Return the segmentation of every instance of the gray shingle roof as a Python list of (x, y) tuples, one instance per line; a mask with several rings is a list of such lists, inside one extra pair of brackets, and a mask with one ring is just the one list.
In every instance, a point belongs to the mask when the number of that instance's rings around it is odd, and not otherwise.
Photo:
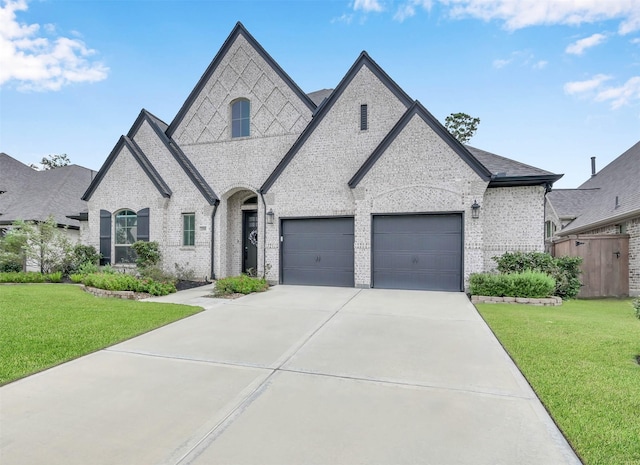
[(333, 91), (333, 89), (320, 89), (322, 90), (315, 91), (308, 94), (307, 95), (313, 102), (316, 106), (319, 106), (324, 100), (330, 96)]
[(598, 189), (559, 189), (548, 192), (547, 197), (553, 208), (560, 219), (574, 219), (582, 214), (585, 208), (588, 208), (594, 197), (598, 193)]
[[(76, 215), (80, 212), (87, 209), (87, 203), (81, 200), (82, 195), (96, 173), (89, 169), (76, 165), (72, 165), (44, 171), (36, 171), (4, 154), (0, 154), (0, 186), (6, 186), (10, 189), (0, 188), (8, 191), (0, 196), (0, 224), (9, 224), (18, 219), (26, 220), (43, 221), (53, 214), (56, 223), (77, 228), (80, 222), (66, 217), (68, 215)], [(21, 164), (23, 169), (16, 165)], [(15, 175), (14, 179), (8, 178)]]
[[(596, 193), (588, 200), (580, 215), (558, 234), (563, 235), (572, 234), (620, 220), (627, 217), (640, 216), (640, 142), (638, 142), (578, 188), (581, 192), (587, 189), (597, 189)], [(616, 206), (616, 196), (619, 200)], [(576, 195), (585, 195), (584, 192)]]
[(507, 158), (467, 145), (465, 146), (477, 160), (481, 163), (495, 176), (506, 176), (510, 177), (531, 176), (544, 176), (553, 175), (553, 173)]

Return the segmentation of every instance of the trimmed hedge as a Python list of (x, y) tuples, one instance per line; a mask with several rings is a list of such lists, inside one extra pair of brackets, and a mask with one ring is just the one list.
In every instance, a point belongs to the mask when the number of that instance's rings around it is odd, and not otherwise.
[(582, 261), (582, 257), (552, 257), (549, 253), (535, 252), (524, 253), (522, 252), (508, 252), (499, 257), (492, 257), (497, 263), (499, 272), (504, 273), (512, 273), (523, 272), (529, 270), (545, 273), (553, 278), (556, 281), (554, 295), (566, 299), (574, 298), (580, 290), (581, 284), (579, 277), (581, 272), (580, 267)]
[(470, 292), (474, 295), (501, 297), (546, 298), (552, 296), (556, 286), (556, 281), (551, 277), (541, 272), (529, 271), (519, 273), (500, 274), (484, 273), (472, 274), (470, 277)]

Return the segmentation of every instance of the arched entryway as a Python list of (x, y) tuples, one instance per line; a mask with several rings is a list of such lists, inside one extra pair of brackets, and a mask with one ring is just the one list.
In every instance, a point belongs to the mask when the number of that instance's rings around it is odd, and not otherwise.
[(258, 274), (260, 233), (258, 217), (258, 198), (256, 192), (245, 188), (238, 188), (228, 193), (224, 202), (223, 213), (219, 224), (222, 235), (219, 247), (221, 262), (221, 277), (237, 275), (241, 273)]

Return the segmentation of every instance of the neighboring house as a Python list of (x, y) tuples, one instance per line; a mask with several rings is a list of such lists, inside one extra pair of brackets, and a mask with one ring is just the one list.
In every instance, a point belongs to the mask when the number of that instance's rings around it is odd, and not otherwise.
[(628, 289), (630, 295), (640, 295), (640, 141), (597, 173), (594, 165), (591, 178), (576, 189), (559, 189), (548, 193), (546, 199), (545, 229), (548, 243), (574, 235), (601, 235), (624, 234), (628, 235), (629, 255)]
[(95, 171), (76, 165), (71, 165), (43, 171), (37, 171), (4, 153), (0, 153), (0, 229), (8, 229), (14, 221), (19, 220), (40, 222), (45, 221), (52, 215), (58, 226), (65, 229), (68, 236), (75, 242), (81, 240), (81, 223), (77, 217), (79, 212), (84, 211), (86, 216), (87, 204), (81, 198), (95, 175)]
[(461, 144), (418, 102), (413, 100), (363, 51), (336, 88), (305, 94), (239, 22), (169, 125), (143, 109), (126, 136), (121, 137), (83, 197), (88, 203), (88, 242), (98, 247), (106, 263), (125, 264), (132, 262), (131, 243), (136, 240), (158, 241), (167, 271), (174, 271), (174, 264), (194, 271), (197, 276), (222, 277), (253, 271), (275, 283), (462, 291), (470, 273), (495, 268), (493, 257), (508, 251), (541, 251), (544, 247), (544, 194), (561, 176)]

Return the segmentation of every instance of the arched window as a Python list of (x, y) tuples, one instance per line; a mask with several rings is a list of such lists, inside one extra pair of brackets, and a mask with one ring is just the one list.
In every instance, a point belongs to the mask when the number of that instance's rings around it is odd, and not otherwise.
[(115, 215), (115, 263), (135, 263), (136, 255), (130, 245), (137, 241), (138, 232), (137, 215), (134, 211), (128, 210), (122, 210)]
[(250, 104), (249, 100), (244, 99), (240, 99), (233, 102), (231, 106), (232, 126), (232, 138), (243, 137), (248, 137), (250, 134)]

